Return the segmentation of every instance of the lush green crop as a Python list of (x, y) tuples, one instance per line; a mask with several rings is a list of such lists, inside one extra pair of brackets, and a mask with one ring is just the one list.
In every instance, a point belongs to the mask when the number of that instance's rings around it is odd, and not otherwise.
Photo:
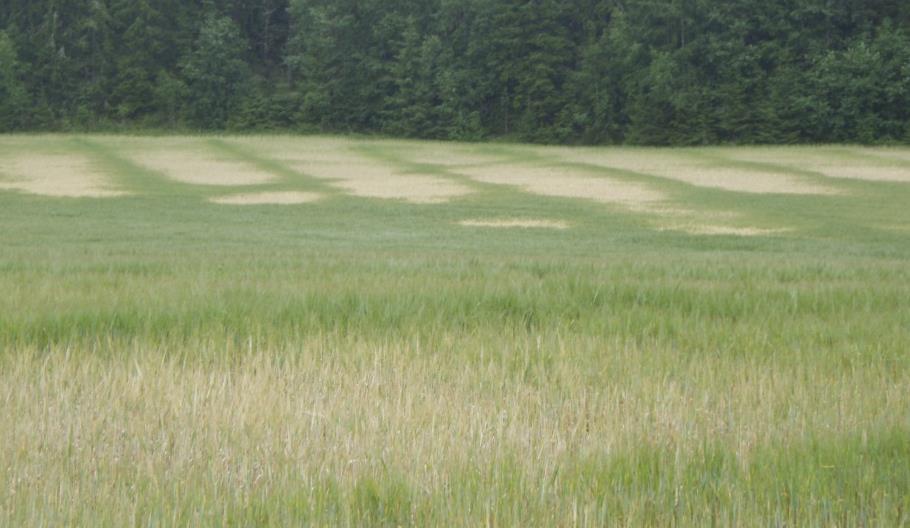
[[(0, 185), (17, 181), (15, 160), (52, 154), (82, 157), (128, 196), (66, 199), (0, 189), (0, 525), (504, 525), (531, 526), (670, 525), (907, 525), (910, 513), (910, 183), (826, 177), (825, 168), (794, 165), (786, 160), (826, 158), (871, 174), (910, 175), (907, 151), (873, 151), (858, 148), (760, 149), (760, 162), (745, 149), (595, 151), (612, 155), (666, 156), (711, 163), (745, 179), (776, 173), (826, 187), (825, 194), (746, 193), (701, 186), (622, 168), (567, 161), (564, 150), (519, 146), (356, 141), (346, 147), (365, 159), (465, 186), (472, 192), (435, 204), (353, 196), (336, 182), (314, 177), (275, 154), (275, 148), (304, 152), (310, 140), (287, 138), (144, 138), (40, 136), (0, 138)], [(523, 161), (646, 186), (665, 195), (659, 208), (544, 195), (470, 178), (441, 160), (464, 147), (511, 172)], [(227, 188), (178, 182), (144, 163), (141, 154), (166, 144), (228, 163), (242, 161), (275, 177), (268, 183)], [(227, 192), (319, 192), (323, 199), (298, 205), (225, 206), (206, 201)], [(559, 219), (569, 229), (466, 227), (458, 222), (475, 219)], [(699, 234), (686, 226), (705, 225), (756, 230), (752, 235)], [(417, 160), (426, 149), (441, 161)]]

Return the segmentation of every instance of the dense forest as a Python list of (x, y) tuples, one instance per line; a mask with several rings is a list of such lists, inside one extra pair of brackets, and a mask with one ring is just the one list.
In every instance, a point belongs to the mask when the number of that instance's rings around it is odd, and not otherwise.
[(268, 130), (376, 133), (408, 137), (462, 139), (506, 138), (533, 142), (665, 144), (839, 142), (910, 142), (910, 3), (904, 0), (474, 0), (3, 0), (0, 4), (0, 130)]

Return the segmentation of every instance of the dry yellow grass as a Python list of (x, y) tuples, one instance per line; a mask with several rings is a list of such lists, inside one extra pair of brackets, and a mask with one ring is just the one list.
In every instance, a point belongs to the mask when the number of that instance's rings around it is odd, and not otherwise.
[(459, 222), (459, 225), (467, 227), (513, 228), (538, 228), (564, 230), (569, 228), (570, 224), (566, 221), (545, 219), (472, 219)]
[(180, 182), (199, 185), (228, 186), (242, 186), (268, 183), (274, 180), (273, 175), (244, 162), (220, 157), (212, 153), (204, 153), (199, 150), (192, 150), (185, 148), (175, 148), (168, 150), (151, 150), (133, 153), (132, 159), (147, 168), (160, 172), (173, 179)]
[(819, 172), (827, 176), (835, 178), (854, 179), (870, 181), (899, 182), (910, 182), (910, 170), (899, 167), (859, 166), (854, 166), (835, 163), (830, 164), (822, 162), (817, 164), (805, 163), (800, 164), (802, 168)]
[(92, 163), (86, 156), (63, 154), (43, 154), (37, 155), (18, 156), (8, 160), (0, 161), (0, 173), (9, 175), (9, 180), (0, 180), (0, 190), (5, 189), (53, 197), (74, 197), (109, 198), (128, 194), (116, 189)]
[(436, 176), (416, 174), (402, 174), (390, 165), (357, 157), (355, 153), (351, 153), (346, 163), (301, 162), (294, 164), (295, 169), (314, 177), (330, 181), (331, 185), (338, 187), (355, 196), (370, 198), (393, 199), (422, 204), (442, 203), (456, 197), (469, 194), (473, 191), (466, 186)]
[(625, 181), (587, 174), (583, 171), (562, 167), (550, 167), (535, 165), (509, 164), (459, 168), (459, 173), (481, 182), (514, 186), (533, 194), (558, 197), (588, 199), (604, 203), (624, 205), (633, 208), (653, 205), (666, 199), (664, 194), (644, 184), (630, 183)]
[(738, 192), (769, 194), (805, 194), (816, 195), (837, 194), (836, 189), (816, 184), (782, 172), (755, 170), (732, 167), (722, 167), (690, 158), (683, 153), (670, 153), (655, 149), (612, 149), (602, 150), (580, 149), (562, 149), (558, 151), (563, 158), (569, 161), (646, 174), (683, 182), (692, 185)]
[[(363, 147), (365, 143), (339, 138), (317, 137), (296, 138), (286, 137), (274, 138), (247, 138), (233, 141), (259, 152), (267, 153), (270, 157), (293, 164), (310, 163), (330, 163), (343, 164), (362, 161), (364, 157), (355, 151), (358, 146)], [(378, 142), (372, 145), (409, 163), (445, 166), (474, 165), (502, 161), (502, 156), (490, 154), (468, 146), (444, 143), (416, 142)]]
[(250, 138), (236, 139), (231, 141), (274, 159), (294, 165), (307, 162), (328, 163), (347, 163), (353, 159), (361, 159), (351, 149), (359, 143), (342, 138), (310, 137), (299, 138), (286, 137), (260, 138)]
[[(867, 155), (862, 157), (843, 156), (838, 153), (828, 155), (816, 149), (776, 148), (756, 148), (752, 149), (731, 149), (724, 151), (724, 155), (734, 160), (753, 162), (782, 164), (795, 169), (811, 171), (832, 178), (851, 179), (869, 181), (898, 182), (910, 182), (910, 168), (901, 163), (904, 155), (910, 160), (910, 154), (899, 150), (875, 149), (859, 149), (858, 152)], [(874, 159), (875, 155), (880, 156), (880, 160)]]
[(685, 224), (681, 225), (663, 225), (659, 229), (663, 231), (674, 231), (683, 232), (696, 235), (722, 235), (743, 236), (747, 237), (754, 236), (767, 236), (784, 233), (790, 231), (787, 229), (768, 229), (752, 227), (740, 227), (720, 225), (702, 224)]
[(878, 148), (874, 149), (862, 149), (863, 152), (879, 156), (891, 160), (895, 160), (901, 162), (910, 162), (910, 149), (902, 148)]
[(662, 205), (652, 206), (648, 205), (632, 209), (640, 213), (653, 215), (659, 218), (652, 223), (653, 228), (659, 231), (672, 231), (698, 235), (766, 236), (788, 232), (793, 230), (788, 228), (761, 228), (745, 226), (729, 225), (738, 223), (743, 215), (733, 211), (716, 211), (692, 209)]
[(354, 150), (357, 143), (342, 139), (317, 137), (313, 138), (277, 138), (269, 141), (243, 140), (242, 144), (283, 163), (294, 170), (311, 177), (329, 181), (331, 185), (358, 197), (400, 200), (424, 204), (443, 203), (453, 198), (468, 194), (473, 191), (465, 186), (434, 175), (404, 173), (392, 163), (368, 157)]
[(486, 153), (474, 151), (468, 148), (442, 144), (416, 144), (400, 148), (400, 154), (403, 159), (412, 163), (452, 167), (488, 164), (502, 161), (502, 157)]
[(317, 193), (295, 192), (264, 192), (262, 193), (255, 193), (231, 195), (213, 198), (210, 201), (217, 204), (228, 205), (266, 205), (270, 204), (279, 205), (288, 205), (308, 203), (316, 201), (324, 197)]
[[(271, 350), (239, 361), (197, 366), (147, 353), (129, 361), (85, 355), (18, 356), (5, 358), (0, 373), (0, 465), (5, 471), (4, 497), (42, 497), (53, 510), (117, 512), (124, 526), (134, 512), (136, 492), (145, 502), (174, 501), (183, 488), (209, 500), (229, 494), (236, 503), (293, 488), (310, 489), (329, 477), (344, 485), (387, 474), (404, 475), (415, 489), (442, 495), (468, 467), (478, 471), (514, 460), (516, 473), (533, 482), (554, 482), (573, 461), (633, 451), (646, 445), (672, 450), (685, 460), (708, 441), (730, 447), (743, 465), (749, 464), (753, 449), (800, 440), (807, 432), (824, 430), (833, 435), (880, 427), (904, 412), (906, 376), (881, 385), (877, 369), (861, 369), (851, 374), (777, 366), (760, 368), (733, 360), (677, 365), (675, 373), (649, 363), (642, 350), (608, 348), (598, 352), (614, 374), (614, 381), (597, 388), (574, 383), (589, 374), (582, 363), (554, 362), (546, 378), (563, 389), (522, 382), (496, 361), (481, 368), (460, 368), (450, 361), (416, 355), (406, 349), (358, 345), (350, 355), (324, 351), (290, 360)], [(300, 350), (319, 350), (318, 343), (306, 343)], [(123, 489), (125, 482), (142, 490)]]

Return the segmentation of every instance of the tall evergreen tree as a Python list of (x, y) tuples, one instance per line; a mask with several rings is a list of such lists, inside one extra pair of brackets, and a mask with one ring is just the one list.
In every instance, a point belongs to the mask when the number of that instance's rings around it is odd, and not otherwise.
[(181, 67), (187, 82), (189, 98), (188, 106), (192, 123), (198, 127), (210, 129), (226, 127), (232, 111), (238, 108), (245, 91), (250, 74), (249, 69), (243, 58), (247, 50), (247, 45), (233, 21), (226, 17), (212, 14), (208, 16), (202, 25), (199, 36), (192, 51)]
[(910, 46), (910, 12), (900, 0), (605, 0), (55, 0), (8, 0), (0, 3), (0, 31), (6, 31), (5, 56), (15, 56), (22, 68), (4, 76), (4, 109), (16, 109), (18, 126), (49, 129), (148, 126), (383, 132), (402, 136), (471, 139), (500, 136), (543, 142), (690, 144), (723, 142), (892, 141), (908, 139), (908, 50)]
[(25, 118), (28, 100), (25, 88), (19, 76), (19, 62), (14, 44), (5, 32), (0, 31), (0, 131), (8, 131), (20, 129), (26, 125)]

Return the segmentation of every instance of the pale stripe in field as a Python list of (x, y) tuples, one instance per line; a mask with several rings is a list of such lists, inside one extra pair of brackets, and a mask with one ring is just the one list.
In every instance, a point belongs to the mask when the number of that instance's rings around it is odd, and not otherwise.
[(350, 162), (352, 158), (358, 156), (350, 149), (358, 143), (342, 138), (325, 138), (321, 137), (305, 138), (276, 137), (274, 138), (247, 138), (231, 140), (233, 142), (248, 148), (264, 156), (293, 165), (305, 162), (334, 163), (343, 163)]
[(423, 204), (442, 203), (459, 196), (469, 194), (471, 189), (463, 185), (436, 176), (417, 174), (407, 174), (396, 171), (394, 167), (377, 161), (356, 158), (356, 154), (351, 154), (347, 163), (300, 162), (294, 164), (295, 169), (313, 177), (329, 181), (331, 185), (340, 188), (353, 195), (368, 198), (394, 199)]
[(467, 227), (511, 228), (533, 229), (534, 228), (564, 230), (570, 227), (569, 223), (561, 220), (541, 219), (525, 219), (516, 218), (512, 219), (473, 219), (460, 221), (459, 225)]
[(103, 198), (122, 196), (128, 194), (115, 188), (91, 162), (87, 157), (73, 154), (45, 154), (22, 156), (0, 161), (0, 173), (6, 175), (8, 179), (0, 179), (0, 190), (12, 190), (53, 197), (80, 197)]
[(465, 148), (443, 145), (415, 145), (406, 147), (402, 147), (399, 154), (402, 159), (410, 163), (432, 165), (448, 167), (479, 165), (503, 161), (503, 157), (491, 154), (475, 151)]
[(509, 164), (459, 168), (459, 173), (481, 182), (513, 186), (520, 188), (529, 193), (556, 197), (588, 199), (604, 203), (619, 204), (634, 208), (657, 203), (664, 200), (664, 194), (644, 184), (634, 183), (598, 176), (592, 176), (582, 171), (564, 167), (551, 167), (535, 165)]
[(308, 203), (317, 201), (324, 196), (316, 193), (296, 192), (264, 192), (260, 193), (239, 194), (224, 196), (213, 198), (210, 201), (217, 204), (226, 205), (290, 205)]
[(453, 198), (471, 193), (470, 187), (434, 175), (405, 173), (393, 163), (369, 157), (354, 150), (355, 143), (344, 139), (326, 138), (309, 138), (302, 140), (291, 138), (279, 138), (273, 141), (263, 142), (247, 141), (243, 143), (266, 156), (279, 161), (296, 171), (311, 177), (327, 181), (333, 186), (355, 196), (370, 198), (389, 199), (421, 204), (443, 203)]
[(212, 153), (204, 153), (182, 149), (156, 150), (132, 154), (133, 160), (148, 168), (162, 173), (179, 182), (198, 185), (239, 186), (264, 184), (274, 181), (273, 175), (244, 162), (219, 157)]
[(901, 182), (910, 183), (910, 170), (898, 167), (885, 167), (863, 166), (859, 167), (843, 165), (821, 165), (815, 166), (809, 165), (805, 167), (820, 172), (830, 177), (871, 181), (890, 182)]
[(759, 236), (766, 236), (784, 233), (791, 231), (790, 229), (767, 229), (752, 227), (742, 227), (715, 225), (667, 225), (659, 227), (659, 231), (672, 231), (683, 232), (694, 235)]
[(867, 152), (877, 156), (880, 156), (887, 159), (894, 160), (899, 162), (910, 163), (910, 150), (906, 149), (890, 148), (878, 148), (876, 149), (863, 149), (863, 152)]
[(624, 150), (620, 149), (597, 151), (586, 149), (561, 149), (561, 155), (565, 160), (650, 175), (681, 182), (696, 186), (748, 193), (775, 194), (800, 194), (817, 195), (836, 194), (838, 190), (780, 171), (741, 168), (693, 159), (686, 156), (657, 150)]
[(503, 161), (503, 156), (480, 151), (476, 148), (443, 143), (427, 142), (397, 142), (359, 143), (348, 139), (319, 137), (307, 138), (296, 138), (279, 137), (267, 139), (249, 138), (235, 141), (242, 145), (249, 147), (274, 159), (296, 164), (305, 163), (334, 163), (341, 164), (361, 161), (365, 158), (355, 150), (358, 146), (371, 145), (406, 162), (414, 164), (436, 165), (445, 167), (491, 163)]
[[(826, 153), (818, 149), (776, 148), (757, 148), (755, 149), (731, 149), (724, 154), (734, 160), (763, 163), (774, 163), (800, 170), (811, 171), (830, 178), (851, 179), (867, 181), (896, 182), (910, 182), (910, 152), (886, 149), (861, 149), (856, 152), (865, 155), (854, 157), (836, 152)], [(874, 159), (877, 155), (881, 159)]]

